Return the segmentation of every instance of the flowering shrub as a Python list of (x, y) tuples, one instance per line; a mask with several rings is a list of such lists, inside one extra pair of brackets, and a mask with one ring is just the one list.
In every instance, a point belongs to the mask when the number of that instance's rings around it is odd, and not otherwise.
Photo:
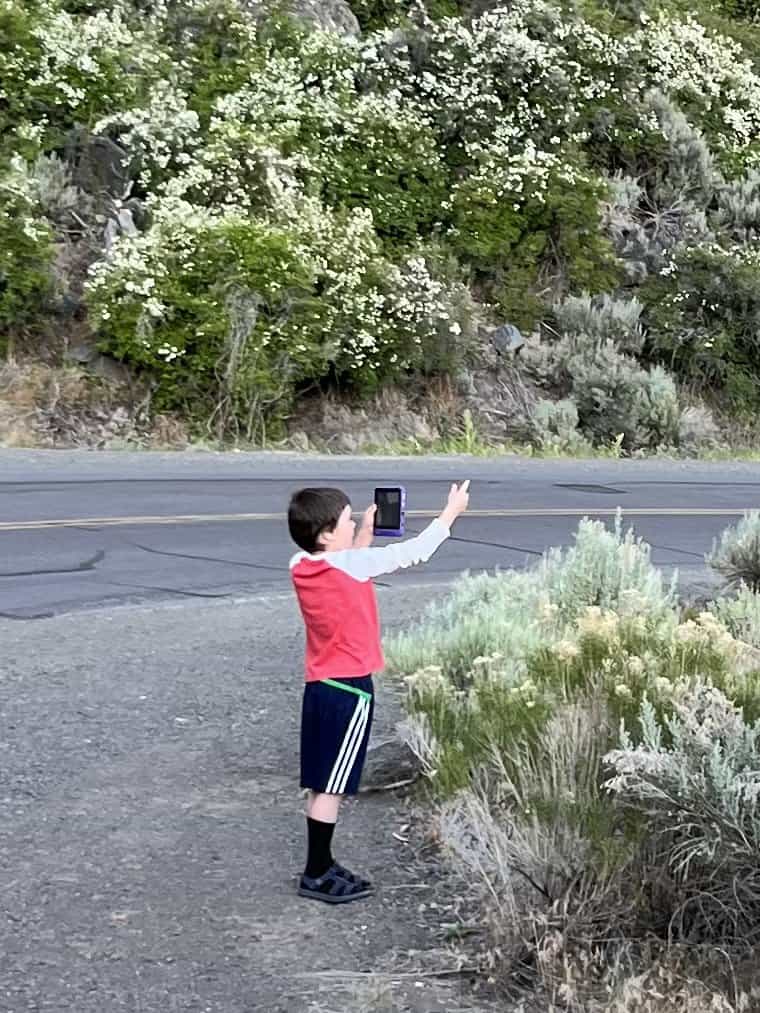
[[(157, 384), (158, 407), (178, 407), (194, 400), (212, 409), (219, 377), (234, 354), (242, 383), (271, 395), (278, 376), (302, 375), (316, 351), (295, 341), (281, 356), (292, 326), (287, 313), (289, 300), (308, 290), (311, 276), (286, 235), (231, 214), (214, 215), (185, 205), (171, 215), (165, 210), (147, 234), (120, 237), (109, 259), (94, 266), (89, 284), (89, 302), (106, 350), (151, 372)], [(247, 326), (233, 345), (227, 297), (237, 289), (251, 294), (252, 307)]]
[[(108, 351), (152, 373), (158, 382), (157, 396), (160, 407), (178, 407), (190, 401), (214, 407), (215, 389), (233, 361), (238, 384), (233, 419), (246, 418), (245, 399), (286, 410), (295, 385), (303, 379), (326, 376), (330, 367), (356, 388), (366, 388), (421, 363), (426, 343), (439, 338), (442, 327), (454, 333), (460, 327), (451, 314), (445, 287), (430, 276), (423, 258), (413, 255), (394, 265), (383, 258), (367, 211), (331, 215), (315, 201), (301, 206), (295, 220), (286, 221), (286, 204), (280, 208), (280, 224), (257, 223), (238, 208), (215, 213), (169, 197), (154, 206), (154, 225), (144, 234), (120, 237), (107, 260), (94, 265), (88, 287), (90, 306)], [(245, 295), (250, 305), (248, 330), (233, 341), (228, 301), (231, 292)]]
[(760, 591), (760, 512), (755, 510), (746, 513), (736, 526), (727, 528), (714, 544), (708, 560), (711, 566), (723, 576), (728, 587), (739, 587), (744, 584), (754, 592)]
[[(760, 88), (754, 29), (699, 9), (684, 14), (675, 3), (651, 17), (645, 3), (567, 5), (535, 0), (471, 5), (452, 1), (354, 4), (364, 35), (340, 36), (287, 16), (288, 5), (224, 0), (82, 3), (65, 0), (0, 0), (0, 173), (8, 170), (11, 155), (65, 159), (85, 210), (49, 217), (55, 238), (80, 247), (61, 265), (98, 261), (89, 298), (104, 346), (156, 376), (159, 402), (225, 405), (237, 419), (217, 353), (238, 327), (224, 310), (211, 341), (212, 310), (230, 298), (241, 321), (249, 319), (253, 289), (239, 277), (222, 300), (208, 293), (226, 284), (198, 266), (203, 231), (229, 227), (242, 246), (212, 263), (250, 262), (246, 237), (280, 236), (294, 258), (281, 278), (286, 317), (256, 368), (288, 380), (266, 388), (282, 416), (294, 384), (331, 379), (364, 390), (411, 370), (447, 368), (464, 359), (479, 319), (510, 321), (527, 330), (554, 315), (560, 331), (548, 384), (568, 403), (535, 423), (548, 446), (612, 445), (625, 452), (677, 442), (679, 413), (671, 377), (646, 366), (659, 363), (679, 378), (720, 386), (734, 405), (752, 409), (758, 397), (755, 240), (760, 230), (757, 171), (760, 161)], [(102, 214), (119, 214), (126, 199), (140, 233), (108, 251)], [(28, 290), (21, 258), (8, 272), (7, 291)], [(184, 279), (160, 279), (162, 255)], [(618, 290), (623, 281), (637, 290), (625, 309)], [(179, 236), (191, 233), (187, 256), (178, 255)], [(132, 256), (150, 260), (148, 274), (130, 262)], [(78, 280), (62, 279), (65, 292), (79, 292)], [(155, 297), (141, 294), (147, 278), (153, 278)]]
[(2, 332), (21, 331), (27, 324), (40, 317), (52, 288), (52, 236), (50, 227), (42, 216), (27, 165), (21, 158), (13, 158), (7, 171), (0, 175), (0, 348), (2, 344)]
[(642, 817), (649, 839), (647, 865), (651, 875), (660, 877), (665, 869), (673, 889), (670, 934), (695, 940), (739, 940), (755, 932), (760, 909), (760, 776), (757, 769), (760, 723), (748, 724), (742, 712), (723, 693), (707, 684), (679, 687), (672, 700), (672, 714), (660, 720), (649, 701), (641, 705), (638, 745), (624, 728), (619, 747), (604, 757), (613, 774), (606, 784), (620, 807)]
[[(739, 948), (758, 923), (760, 828), (757, 752), (760, 730), (759, 651), (741, 636), (753, 629), (754, 603), (716, 608), (687, 619), (653, 567), (645, 543), (584, 520), (573, 550), (553, 550), (531, 571), (467, 579), (414, 629), (391, 642), (389, 654), (395, 667), (406, 675), (409, 708), (408, 739), (441, 802), (438, 835), (469, 873), (468, 888), (482, 884), (483, 920), (492, 937), (492, 973), (513, 973), (516, 961), (537, 963), (534, 985), (544, 984), (547, 997), (557, 996), (555, 975), (578, 965), (586, 969), (571, 1009), (607, 1009), (613, 969), (636, 954), (648, 973), (647, 959), (675, 944), (698, 942)], [(587, 956), (590, 938), (605, 941), (594, 960)], [(711, 951), (699, 949), (702, 963)]]
[(540, 305), (526, 299), (526, 292), (536, 287), (539, 271), (552, 257), (567, 266), (568, 281), (576, 287), (603, 286), (615, 282), (615, 262), (611, 249), (598, 232), (599, 201), (604, 191), (603, 184), (587, 173), (570, 167), (569, 159), (560, 152), (541, 152), (529, 141), (520, 153), (509, 155), (507, 144), (498, 142), (484, 150), (472, 175), (454, 186), (450, 199), (451, 225), (447, 234), (453, 247), (482, 274), (494, 277), (493, 294), (500, 307), (521, 325), (532, 326)]
[(654, 350), (682, 375), (706, 387), (722, 387), (737, 409), (750, 410), (760, 399), (760, 378), (756, 369), (760, 348), (758, 344), (760, 255), (752, 246), (731, 246), (727, 248), (714, 243), (695, 246), (681, 245), (675, 248), (661, 270), (658, 278), (652, 280), (642, 292), (647, 303), (651, 342)]
[(654, 701), (658, 714), (665, 711), (681, 688), (700, 676), (741, 705), (747, 717), (760, 718), (760, 696), (756, 682), (760, 655), (710, 610), (685, 620), (675, 610), (672, 591), (664, 588), (660, 573), (650, 565), (648, 546), (628, 533), (607, 531), (600, 522), (583, 521), (579, 528), (576, 545), (568, 550), (551, 550), (533, 571), (469, 579), (415, 629), (394, 639), (388, 647), (392, 665), (407, 675), (412, 713), (424, 715), (424, 725), (435, 744), (429, 748), (431, 767), (440, 773), (439, 787), (445, 792), (467, 786), (473, 763), (486, 762), (493, 744), (510, 755), (510, 740), (531, 736), (566, 705), (593, 697), (604, 710), (604, 724), (597, 729), (603, 749), (614, 743), (621, 719), (634, 720), (644, 699)]
[(741, 147), (755, 140), (760, 130), (760, 77), (738, 43), (723, 35), (712, 34), (692, 15), (680, 19), (663, 12), (641, 30), (639, 38), (647, 75), (651, 82), (683, 103), (687, 109), (698, 114), (705, 128), (725, 147)]
[(747, 585), (739, 586), (736, 596), (731, 598), (720, 598), (710, 606), (719, 620), (736, 638), (749, 644), (755, 648), (760, 649), (760, 593), (751, 590)]
[(434, 20), (420, 13), (409, 35), (409, 46), (398, 46), (392, 28), (374, 34), (364, 46), (364, 61), (381, 87), (395, 90), (424, 108), (452, 149), (448, 157), (471, 155), (469, 145), (487, 144), (497, 126), (502, 135), (511, 137), (515, 153), (528, 138), (541, 147), (556, 135), (561, 142), (573, 139), (593, 104), (608, 98), (615, 90), (620, 66), (626, 62), (622, 44), (585, 23), (582, 32), (576, 32), (557, 6), (542, 2), (520, 2), (495, 6), (469, 21), (452, 17)]
[(129, 153), (135, 165), (141, 187), (148, 192), (163, 180), (174, 176), (193, 160), (194, 150), (198, 145), (199, 117), (188, 105), (187, 97), (175, 89), (167, 81), (158, 81), (152, 88), (144, 108), (124, 110), (102, 119), (94, 126), (95, 133), (114, 134)]
[(30, 41), (34, 58), (31, 68), (28, 48), (18, 56), (25, 61), (30, 74), (23, 83), (28, 111), (44, 106), (46, 113), (45, 118), (51, 129), (67, 127), (96, 115), (120, 109), (131, 104), (138, 93), (144, 78), (158, 73), (167, 65), (168, 55), (157, 43), (151, 18), (132, 25), (132, 6), (125, 2), (114, 2), (110, 8), (80, 15), (72, 14), (54, 0), (40, 0), (29, 28)]
[(546, 633), (541, 624), (547, 617), (562, 628), (576, 619), (586, 607), (637, 609), (650, 613), (658, 622), (670, 615), (674, 600), (674, 587), (665, 587), (661, 573), (651, 565), (649, 547), (631, 531), (623, 533), (620, 517), (611, 531), (602, 522), (583, 519), (578, 528), (574, 544), (566, 549), (549, 549), (538, 568), (529, 572), (510, 571), (496, 577), (481, 575), (460, 581), (449, 598), (436, 607), (416, 629), (391, 641), (388, 651), (396, 668), (408, 673), (432, 664), (439, 666), (447, 677), (458, 678), (467, 670), (473, 657), (490, 655), (508, 641), (513, 649), (505, 656), (507, 664), (520, 666), (526, 654), (539, 648)]
[(162, 44), (176, 56), (171, 79), (187, 94), (190, 108), (197, 113), (204, 128), (211, 118), (215, 104), (219, 99), (244, 87), (251, 74), (261, 67), (262, 55), (257, 24), (243, 5), (234, 0), (187, 0), (181, 4), (161, 0), (154, 4), (156, 29)]
[(396, 97), (367, 95), (342, 110), (333, 118), (324, 117), (321, 131), (311, 133), (311, 147), (315, 149), (311, 175), (322, 179), (322, 196), (329, 205), (370, 207), (378, 234), (395, 241), (411, 242), (419, 235), (429, 235), (440, 214), (440, 207), (445, 195), (445, 173), (436, 139), (429, 124), (412, 108), (406, 107)]
[[(19, 0), (8, 0), (0, 5), (0, 80), (2, 84), (2, 100), (0, 110), (0, 153), (11, 153), (16, 149), (12, 139), (9, 146), (8, 140), (21, 128), (22, 132), (31, 126), (27, 120), (28, 111), (27, 82), (39, 63), (41, 53), (39, 43), (35, 36), (35, 12)], [(37, 152), (24, 150), (23, 154), (31, 156)]]

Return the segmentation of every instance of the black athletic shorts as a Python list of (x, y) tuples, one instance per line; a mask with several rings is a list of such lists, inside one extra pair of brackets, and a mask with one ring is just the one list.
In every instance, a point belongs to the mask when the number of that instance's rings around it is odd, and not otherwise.
[(374, 710), (374, 694), (372, 676), (359, 678), (341, 678), (307, 682), (304, 691), (301, 731), (301, 787), (320, 793), (357, 795), (366, 754)]

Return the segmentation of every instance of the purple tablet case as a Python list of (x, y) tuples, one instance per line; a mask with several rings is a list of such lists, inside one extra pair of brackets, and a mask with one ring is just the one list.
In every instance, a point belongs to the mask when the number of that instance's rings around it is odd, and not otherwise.
[[(393, 487), (380, 487), (375, 489), (375, 503), (378, 508), (375, 518), (374, 534), (378, 536), (391, 537), (398, 537), (403, 535), (405, 530), (406, 492), (404, 487), (397, 486)], [(398, 497), (396, 502), (388, 502), (389, 495)]]

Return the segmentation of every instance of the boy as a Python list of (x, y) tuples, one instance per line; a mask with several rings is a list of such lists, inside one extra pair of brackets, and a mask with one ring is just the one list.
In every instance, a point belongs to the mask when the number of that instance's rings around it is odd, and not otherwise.
[(369, 896), (372, 884), (339, 865), (332, 856), (331, 843), (342, 795), (356, 795), (364, 762), (374, 708), (372, 673), (384, 668), (376, 598), (372, 578), (428, 560), (450, 534), (451, 525), (469, 506), (469, 481), (452, 486), (443, 512), (420, 534), (410, 540), (372, 549), (375, 506), (366, 509), (358, 534), (347, 495), (336, 489), (303, 489), (291, 498), (288, 515), (290, 535), (302, 551), (291, 559), (290, 570), (306, 629), (306, 683), (303, 701), (301, 736), (301, 786), (310, 790), (307, 809), (308, 857), (298, 894), (336, 905)]

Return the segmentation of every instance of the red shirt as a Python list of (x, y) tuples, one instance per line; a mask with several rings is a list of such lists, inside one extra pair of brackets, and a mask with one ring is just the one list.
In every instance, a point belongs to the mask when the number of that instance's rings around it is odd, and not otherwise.
[(428, 560), (451, 532), (440, 520), (435, 520), (416, 538), (378, 548), (371, 547), (315, 554), (299, 553), (290, 562), (291, 575), (306, 629), (306, 655), (305, 674), (307, 682), (337, 677), (346, 678), (366, 676), (382, 669), (385, 663), (381, 643), (381, 634), (375, 590), (370, 578)]

